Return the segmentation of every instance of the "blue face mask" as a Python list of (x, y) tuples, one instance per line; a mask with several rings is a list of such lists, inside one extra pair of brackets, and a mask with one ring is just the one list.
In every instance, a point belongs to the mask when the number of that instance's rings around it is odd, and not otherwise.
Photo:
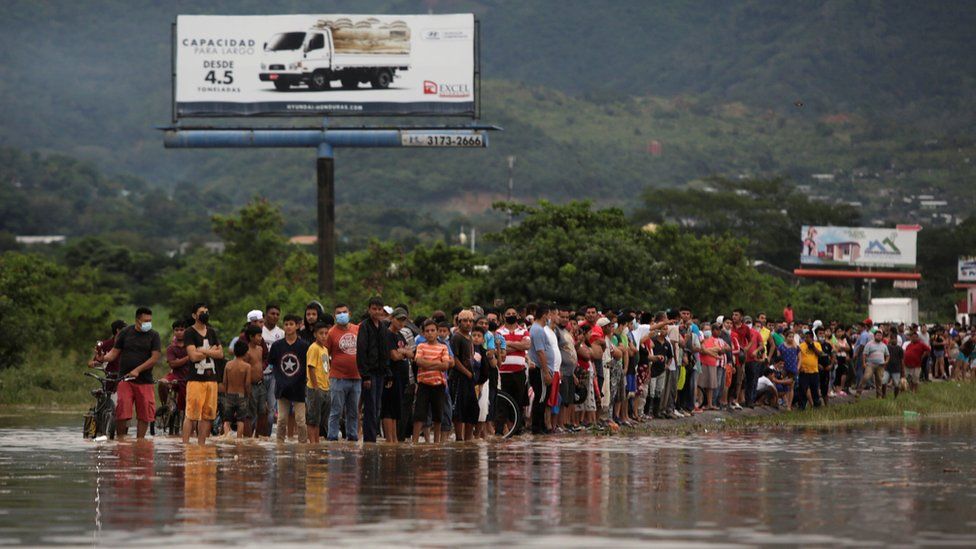
[(144, 332), (149, 332), (152, 328), (152, 323), (150, 322), (143, 322), (142, 324), (141, 322), (140, 330)]
[(345, 325), (349, 323), (350, 317), (348, 311), (343, 313), (338, 313), (336, 316), (336, 322), (341, 325)]

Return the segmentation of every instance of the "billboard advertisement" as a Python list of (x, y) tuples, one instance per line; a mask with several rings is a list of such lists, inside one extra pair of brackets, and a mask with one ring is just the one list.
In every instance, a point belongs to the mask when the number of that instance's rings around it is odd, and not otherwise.
[(957, 280), (960, 282), (976, 282), (976, 256), (962, 256), (964, 257), (959, 257), (958, 264)]
[(801, 264), (848, 266), (897, 266), (914, 267), (916, 263), (917, 239), (917, 229), (836, 227), (830, 226), (803, 226), (801, 230), (802, 247), (801, 256)]
[(472, 14), (449, 15), (289, 15), (263, 16), (178, 16), (174, 32), (174, 117), (373, 115), (439, 115), (476, 116), (477, 71), (476, 22)]

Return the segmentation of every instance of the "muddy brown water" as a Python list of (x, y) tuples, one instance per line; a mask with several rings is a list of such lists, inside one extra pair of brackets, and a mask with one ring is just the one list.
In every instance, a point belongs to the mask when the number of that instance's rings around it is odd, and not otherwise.
[(97, 443), (81, 439), (79, 418), (68, 415), (0, 416), (0, 544), (118, 545), (305, 544), (376, 546), (622, 546), (658, 543), (693, 546), (712, 545), (939, 545), (976, 546), (976, 419), (969, 417), (819, 429), (705, 433), (684, 436), (594, 437), (572, 436), (421, 447), (332, 443), (313, 448), (291, 443), (221, 441), (205, 447), (184, 447), (174, 439)]

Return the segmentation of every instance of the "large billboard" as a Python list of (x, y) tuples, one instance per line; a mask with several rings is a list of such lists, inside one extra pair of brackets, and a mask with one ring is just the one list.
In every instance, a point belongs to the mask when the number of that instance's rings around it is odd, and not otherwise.
[(830, 226), (803, 226), (801, 230), (802, 247), (801, 256), (801, 264), (850, 266), (916, 266), (917, 229), (836, 227)]
[(964, 256), (958, 258), (958, 265), (957, 280), (960, 282), (976, 282), (976, 256)]
[(174, 33), (174, 117), (373, 115), (446, 115), (477, 116), (477, 73), (476, 22), (472, 14), (449, 15), (292, 15), (258, 16), (178, 16)]

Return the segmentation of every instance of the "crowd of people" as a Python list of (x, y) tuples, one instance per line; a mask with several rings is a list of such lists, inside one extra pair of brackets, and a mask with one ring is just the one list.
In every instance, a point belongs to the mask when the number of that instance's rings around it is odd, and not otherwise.
[[(165, 354), (169, 373), (155, 384), (151, 373), (161, 357), (161, 336), (153, 329), (151, 309), (139, 307), (132, 325), (114, 321), (110, 338), (99, 343), (89, 366), (101, 365), (119, 378), (116, 390), (116, 434), (124, 438), (134, 416), (140, 438), (157, 416), (154, 382), (162, 404), (174, 401), (184, 415), (181, 438), (205, 443), (217, 417), (224, 436), (296, 438), (301, 442), (337, 441), (438, 442), (489, 438), (512, 431), (551, 434), (628, 427), (655, 419), (676, 419), (716, 410), (734, 411), (761, 406), (790, 409), (827, 405), (833, 397), (873, 390), (878, 399), (916, 389), (921, 381), (967, 377), (976, 365), (976, 330), (957, 325), (924, 326), (864, 321), (847, 326), (835, 321), (796, 321), (790, 305), (774, 321), (759, 311), (753, 318), (740, 309), (704, 320), (687, 307), (659, 312), (541, 303), (517, 307), (484, 308), (477, 306), (413, 317), (406, 305), (389, 306), (374, 296), (357, 324), (348, 305), (336, 304), (329, 313), (319, 302), (308, 303), (303, 315), (285, 314), (274, 304), (250, 311), (240, 332), (224, 340), (211, 325), (208, 305), (194, 304), (186, 319), (174, 321)], [(512, 397), (517, 409), (497, 407), (499, 390)]]

